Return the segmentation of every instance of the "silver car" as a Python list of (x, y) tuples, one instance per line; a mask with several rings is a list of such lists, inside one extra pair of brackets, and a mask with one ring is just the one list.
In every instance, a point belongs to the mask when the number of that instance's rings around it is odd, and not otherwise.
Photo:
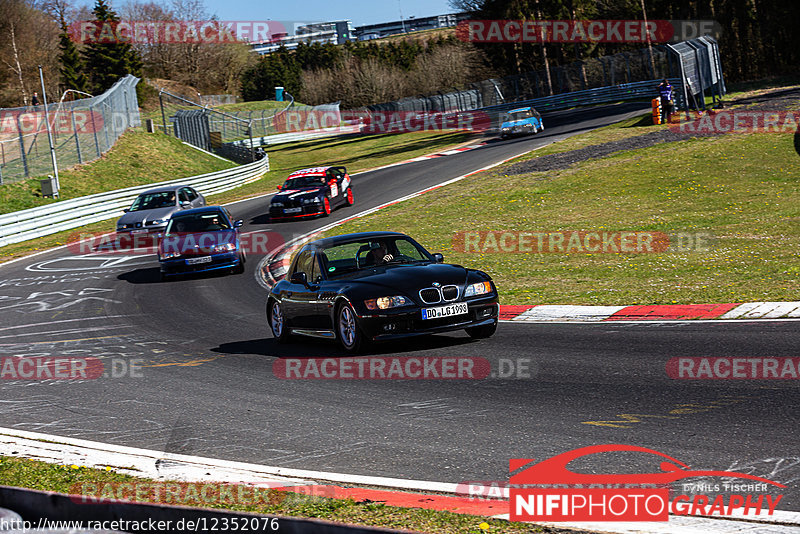
[(118, 220), (116, 229), (117, 233), (124, 232), (140, 233), (151, 232), (160, 232), (164, 230), (172, 214), (179, 210), (202, 207), (206, 205), (205, 198), (191, 187), (184, 185), (175, 185), (152, 189), (140, 194), (134, 201), (130, 208), (125, 210), (125, 214)]

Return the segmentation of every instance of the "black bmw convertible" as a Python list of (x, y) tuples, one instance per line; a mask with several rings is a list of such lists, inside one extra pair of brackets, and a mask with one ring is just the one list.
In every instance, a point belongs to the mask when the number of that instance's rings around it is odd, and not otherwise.
[(495, 332), (498, 319), (498, 294), (489, 275), (481, 271), (444, 263), (442, 254), (432, 254), (407, 235), (393, 232), (370, 232), (336, 236), (307, 243), (295, 256), (286, 277), (271, 288), (267, 301), (267, 318), (275, 338), (282, 342), (294, 335), (301, 335), (338, 340), (347, 352), (356, 352), (369, 342), (464, 329), (472, 338), (487, 338)]

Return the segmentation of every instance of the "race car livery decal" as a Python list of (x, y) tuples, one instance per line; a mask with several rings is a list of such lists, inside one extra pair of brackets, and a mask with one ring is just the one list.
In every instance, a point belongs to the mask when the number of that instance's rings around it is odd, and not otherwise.
[(311, 175), (324, 175), (328, 168), (329, 167), (314, 167), (316, 168), (311, 168), (299, 170), (294, 172), (290, 174), (288, 178)]
[(338, 196), (339, 190), (338, 191), (338, 186), (335, 180), (333, 181), (332, 181), (330, 186), (331, 196), (334, 197)]

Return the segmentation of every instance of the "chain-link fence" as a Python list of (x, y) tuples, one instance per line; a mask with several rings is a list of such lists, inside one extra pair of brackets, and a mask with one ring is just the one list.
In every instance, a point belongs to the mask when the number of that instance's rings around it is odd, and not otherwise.
[[(136, 77), (129, 75), (116, 82), (108, 91), (99, 96), (70, 101), (61, 101), (47, 104), (47, 116), (44, 106), (0, 109), (0, 183), (9, 183), (35, 176), (42, 176), (53, 172), (47, 133), (48, 115), (59, 170), (95, 160), (112, 147), (119, 137), (130, 127), (140, 125), (140, 121), (136, 85), (140, 81)], [(77, 93), (68, 91), (64, 96), (70, 96)]]
[(499, 106), (508, 103), (533, 100), (580, 92), (591, 94), (594, 89), (628, 86), (667, 78), (686, 82), (676, 87), (680, 94), (678, 100), (684, 105), (703, 107), (702, 93), (711, 89), (712, 95), (723, 96), (725, 90), (717, 43), (712, 37), (701, 38), (672, 45), (660, 45), (572, 63), (567, 65), (551, 65), (549, 71), (541, 70), (473, 83), (463, 90), (456, 88), (452, 92), (409, 98), (364, 107), (368, 111), (393, 111), (438, 112), (460, 111)]

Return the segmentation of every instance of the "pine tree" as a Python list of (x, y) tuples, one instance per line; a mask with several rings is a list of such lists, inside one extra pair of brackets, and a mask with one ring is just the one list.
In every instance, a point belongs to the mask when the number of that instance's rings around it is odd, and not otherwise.
[(86, 92), (88, 91), (88, 80), (84, 72), (83, 62), (75, 44), (70, 38), (68, 34), (68, 29), (65, 21), (62, 16), (61, 22), (60, 47), (61, 53), (59, 57), (61, 65), (60, 71), (62, 78), (62, 82), (65, 88)]
[[(97, 94), (106, 90), (122, 77), (128, 74), (141, 77), (142, 61), (137, 53), (128, 42), (120, 42), (115, 39), (98, 39), (86, 46), (83, 52), (84, 59), (89, 75), (89, 85), (93, 92)], [(96, 23), (99, 27), (97, 33), (102, 37), (108, 29), (111, 35), (116, 35), (116, 27), (120, 17), (111, 9), (106, 0), (97, 0), (93, 11)]]

